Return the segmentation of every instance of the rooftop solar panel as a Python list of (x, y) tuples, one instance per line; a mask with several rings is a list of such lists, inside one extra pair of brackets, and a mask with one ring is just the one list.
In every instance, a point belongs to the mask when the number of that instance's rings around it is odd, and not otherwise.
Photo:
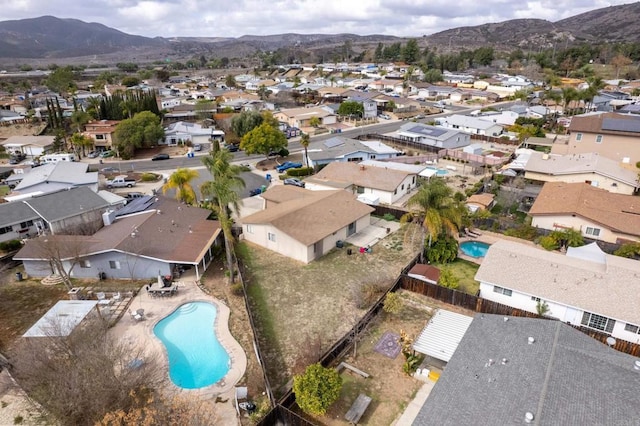
[(640, 133), (640, 118), (636, 119), (625, 119), (603, 118), (602, 130), (607, 130), (627, 132)]

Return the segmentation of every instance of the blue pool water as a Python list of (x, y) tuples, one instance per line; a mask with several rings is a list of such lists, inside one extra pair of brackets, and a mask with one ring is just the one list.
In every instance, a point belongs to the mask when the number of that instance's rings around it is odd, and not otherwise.
[(436, 170), (436, 175), (439, 176), (443, 176), (448, 174), (448, 170), (444, 169), (441, 169), (433, 167), (427, 167), (427, 168), (432, 170)]
[(226, 375), (229, 369), (230, 361), (229, 355), (219, 342), (216, 336), (214, 326), (217, 310), (214, 304), (204, 302), (192, 302), (180, 306), (174, 312), (157, 323), (154, 329), (154, 334), (162, 341), (166, 348), (169, 361), (169, 375), (174, 384), (184, 389), (195, 389), (205, 387), (216, 383)]
[(460, 249), (465, 255), (476, 258), (484, 257), (486, 254), (490, 245), (486, 243), (482, 242), (474, 241), (468, 241), (460, 244)]

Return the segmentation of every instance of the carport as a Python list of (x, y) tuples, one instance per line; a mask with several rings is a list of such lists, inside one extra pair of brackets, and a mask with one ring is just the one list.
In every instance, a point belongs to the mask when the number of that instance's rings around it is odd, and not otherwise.
[(448, 363), (472, 321), (472, 317), (440, 309), (439, 308), (429, 321), (413, 344), (413, 349), (418, 352), (431, 357)]

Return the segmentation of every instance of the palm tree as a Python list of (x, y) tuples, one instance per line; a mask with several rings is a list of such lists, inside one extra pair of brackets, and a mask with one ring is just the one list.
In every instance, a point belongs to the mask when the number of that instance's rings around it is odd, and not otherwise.
[(304, 149), (304, 151), (305, 167), (309, 167), (308, 160), (308, 154), (307, 150), (310, 143), (310, 137), (308, 133), (303, 133), (300, 140), (300, 144)]
[(455, 235), (462, 225), (463, 211), (463, 206), (454, 199), (452, 190), (441, 178), (432, 178), (429, 182), (419, 188), (418, 192), (409, 199), (408, 206), (413, 209), (409, 214), (413, 218), (419, 219), (422, 223), (425, 232), (423, 238), (428, 234), (429, 240), (429, 246), (440, 237), (446, 235)]
[(191, 181), (199, 176), (198, 172), (195, 170), (187, 168), (180, 168), (173, 172), (169, 177), (166, 183), (162, 187), (163, 194), (170, 190), (175, 189), (176, 191), (176, 199), (189, 204), (193, 204), (196, 199), (195, 191), (191, 185)]
[(237, 190), (245, 187), (244, 180), (239, 176), (242, 170), (239, 166), (230, 164), (233, 155), (228, 151), (220, 149), (219, 145), (216, 141), (209, 156), (203, 158), (202, 162), (212, 175), (213, 180), (204, 183), (201, 187), (201, 192), (206, 201), (206, 206), (218, 217), (225, 241), (226, 260), (230, 283), (234, 283), (234, 260), (233, 256), (234, 242), (232, 231), (233, 220), (232, 213), (238, 213), (241, 204)]

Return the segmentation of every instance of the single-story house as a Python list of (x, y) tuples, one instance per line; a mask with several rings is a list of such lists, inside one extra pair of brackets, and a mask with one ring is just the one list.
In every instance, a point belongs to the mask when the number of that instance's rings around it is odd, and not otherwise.
[(494, 206), (495, 202), (495, 195), (491, 193), (483, 193), (479, 194), (473, 194), (466, 200), (465, 204), (468, 210), (473, 213), (479, 210), (490, 210)]
[(224, 132), (220, 130), (216, 130), (212, 128), (207, 128), (195, 123), (191, 123), (180, 121), (169, 125), (165, 130), (164, 144), (171, 146), (189, 142), (193, 144), (209, 144), (213, 138), (224, 142)]
[(311, 167), (315, 167), (333, 162), (359, 162), (363, 160), (393, 158), (403, 154), (399, 151), (379, 141), (363, 141), (337, 136), (335, 136), (323, 142), (323, 148), (320, 150), (307, 150), (307, 157), (308, 163)]
[[(28, 236), (37, 234), (38, 228), (36, 223), (40, 220), (40, 216), (30, 207), (22, 202), (16, 201), (17, 202), (0, 203), (0, 242), (27, 238)], [(44, 224), (40, 221), (40, 227), (43, 228)]]
[(480, 282), (480, 297), (537, 314), (537, 304), (545, 302), (548, 307), (547, 316), (575, 325), (587, 327), (635, 343), (640, 343), (640, 315), (635, 298), (629, 296), (640, 283), (640, 261), (603, 253), (595, 243), (577, 248), (569, 248), (566, 254), (549, 251), (527, 244), (502, 240), (490, 246), (474, 278)]
[(165, 197), (144, 197), (129, 203), (142, 205), (141, 210), (132, 210), (127, 206), (131, 214), (117, 216), (115, 211), (104, 213), (103, 218), (105, 226), (92, 235), (47, 235), (27, 241), (23, 248), (15, 255), (14, 260), (22, 260), (27, 274), (34, 277), (44, 277), (54, 273), (49, 259), (55, 256), (61, 259), (67, 272), (74, 278), (97, 278), (100, 274), (113, 279), (148, 279), (163, 275), (171, 275), (176, 267), (194, 267), (197, 280), (210, 264), (213, 257), (212, 249), (220, 233), (219, 222), (208, 220), (211, 211), (186, 205)]
[(7, 152), (20, 152), (32, 158), (38, 157), (48, 153), (53, 152), (55, 136), (9, 136), (5, 141), (0, 141), (0, 145), (4, 146)]
[(279, 185), (268, 190), (262, 196), (267, 202), (266, 209), (242, 218), (243, 239), (304, 263), (308, 263), (323, 256), (336, 246), (336, 241), (343, 240), (370, 225), (370, 215), (375, 209), (357, 200), (355, 195), (343, 190), (321, 191), (312, 191), (292, 186)]
[(619, 163), (614, 160), (595, 153), (574, 154), (566, 155), (548, 154), (532, 151), (524, 168), (525, 178), (533, 181), (544, 182), (588, 183), (593, 186), (601, 188), (613, 193), (628, 195), (634, 194), (640, 186), (637, 173), (627, 168), (621, 167)]
[(636, 402), (636, 391), (640, 385), (639, 364), (636, 357), (617, 351), (559, 321), (551, 321), (543, 319), (484, 314), (476, 314), (438, 380), (431, 390), (413, 422), (413, 426), (454, 426), (527, 424), (538, 425), (630, 425), (640, 417), (640, 407)]
[(552, 231), (572, 228), (578, 230), (586, 238), (605, 241), (611, 243), (622, 243), (632, 241), (640, 241), (640, 197), (614, 193), (583, 183), (546, 182), (528, 213), (532, 218), (532, 226)]
[(370, 204), (392, 204), (410, 192), (417, 185), (417, 174), (401, 170), (385, 169), (378, 167), (370, 167), (352, 162), (333, 162), (324, 167), (320, 172), (305, 180), (308, 189), (332, 189), (340, 187), (358, 195), (364, 201)]
[(303, 128), (312, 127), (310, 122), (312, 118), (317, 117), (321, 126), (336, 124), (337, 120), (337, 116), (331, 109), (322, 107), (312, 107), (310, 108), (303, 108), (285, 109), (274, 113), (274, 116), (278, 121), (285, 122), (291, 127)]
[(463, 147), (469, 145), (471, 137), (467, 134), (456, 130), (450, 130), (439, 127), (418, 123), (406, 123), (400, 127), (396, 134), (398, 138), (418, 145), (422, 145), (436, 148), (453, 149)]
[(455, 114), (450, 116), (440, 118), (436, 120), (438, 125), (445, 128), (452, 129), (471, 134), (474, 134), (486, 136), (500, 136), (503, 131), (503, 127), (491, 121), (483, 120), (476, 117)]
[(15, 186), (11, 194), (4, 198), (10, 201), (16, 196), (23, 196), (29, 194), (40, 195), (74, 187), (84, 186), (89, 187), (92, 191), (97, 192), (98, 188), (98, 172), (88, 172), (89, 163), (60, 161), (55, 163), (49, 163), (30, 169), (27, 173), (14, 174), (7, 178), (7, 182), (12, 182)]

